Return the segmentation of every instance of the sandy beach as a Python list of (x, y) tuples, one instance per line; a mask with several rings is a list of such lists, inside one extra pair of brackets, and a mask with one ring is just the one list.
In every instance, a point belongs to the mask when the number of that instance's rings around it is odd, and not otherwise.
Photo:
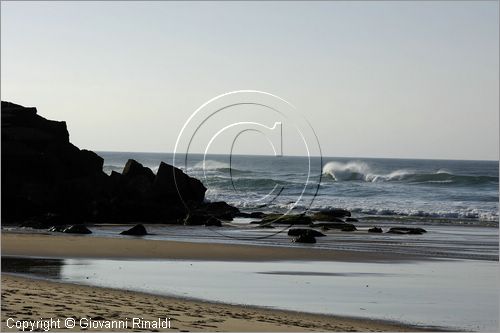
[(411, 256), (388, 253), (362, 252), (356, 251), (336, 251), (311, 248), (299, 248), (226, 244), (181, 242), (175, 241), (155, 241), (140, 239), (122, 239), (97, 237), (38, 234), (8, 233), (2, 232), (2, 255), (51, 257), (64, 258), (101, 258), (116, 259), (120, 258), (139, 259), (182, 259), (205, 260), (271, 261), (282, 260), (350, 261), (360, 262), (379, 261), (399, 261), (417, 259)]
[[(171, 328), (163, 330), (190, 331), (411, 331), (422, 330), (413, 327), (392, 323), (359, 319), (326, 316), (221, 304), (157, 296), (134, 292), (38, 280), (9, 275), (2, 275), (2, 331), (13, 331), (6, 326), (6, 319), (11, 318), (18, 320), (22, 319), (57, 318), (64, 319), (68, 317), (89, 318), (96, 320), (122, 320), (135, 317), (147, 320), (170, 317)], [(99, 329), (104, 332), (110, 329)]]
[[(7, 318), (30, 320), (41, 318), (64, 318), (69, 317), (117, 320), (136, 317), (151, 320), (167, 316), (171, 318), (171, 329), (189, 331), (371, 331), (415, 331), (420, 329), (402, 324), (372, 320), (300, 313), (289, 311), (273, 310), (254, 307), (231, 305), (152, 295), (142, 293), (35, 279), (14, 275), (2, 274), (2, 331), (10, 330), (6, 325)], [(209, 244), (163, 241), (152, 241), (137, 239), (116, 239), (75, 236), (60, 236), (6, 233), (2, 234), (2, 255), (72, 258), (124, 258), (223, 260), (374, 260), (389, 259), (378, 255), (373, 255), (304, 249), (262, 247), (238, 245)]]

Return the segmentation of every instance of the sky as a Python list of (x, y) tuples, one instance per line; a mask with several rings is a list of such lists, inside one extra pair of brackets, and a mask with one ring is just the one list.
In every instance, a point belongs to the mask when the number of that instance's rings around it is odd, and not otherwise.
[[(271, 93), (291, 103), (310, 124), (317, 136), (324, 156), (499, 160), (499, 5), (497, 1), (427, 1), (345, 2), (1, 2), (1, 99), (27, 106), (36, 106), (40, 115), (50, 119), (67, 121), (71, 142), (81, 148), (104, 151), (172, 152), (181, 129), (192, 113), (203, 104), (218, 95), (237, 90), (250, 89)], [(236, 154), (268, 154), (271, 149), (257, 132), (249, 132), (239, 136)], [(304, 155), (303, 147), (289, 143), (284, 154), (289, 155)], [(208, 131), (218, 132), (217, 124), (212, 122)], [(273, 125), (272, 115), (267, 115), (266, 124)], [(252, 119), (252, 109), (242, 113)]]

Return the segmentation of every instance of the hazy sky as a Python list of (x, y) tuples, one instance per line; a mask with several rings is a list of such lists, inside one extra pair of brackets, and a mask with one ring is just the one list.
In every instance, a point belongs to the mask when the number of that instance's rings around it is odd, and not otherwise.
[[(273, 93), (291, 102), (307, 118), (318, 135), (325, 156), (499, 159), (499, 33), (498, 2), (453, 1), (431, 2), (388, 1), (384, 2), (277, 2), (273, 3), (255, 2), (184, 3), (168, 2), (55, 2), (51, 3), (1, 2), (1, 99), (38, 108), (40, 114), (50, 119), (67, 121), (72, 142), (81, 148), (100, 150), (172, 152), (180, 129), (192, 112), (209, 99), (225, 92), (242, 89), (254, 89)], [(238, 153), (267, 153), (270, 149), (264, 149), (250, 137), (241, 141)], [(292, 148), (287, 154), (302, 154)]]

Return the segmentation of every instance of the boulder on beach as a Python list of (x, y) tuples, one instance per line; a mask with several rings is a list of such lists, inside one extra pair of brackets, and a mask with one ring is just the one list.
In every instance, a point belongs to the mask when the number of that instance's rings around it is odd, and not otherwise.
[(69, 226), (63, 230), (64, 233), (79, 234), (91, 234), (92, 232), (86, 226), (82, 224), (77, 224), (79, 225), (73, 225)]
[(292, 242), (301, 243), (316, 243), (316, 240), (314, 236), (307, 234), (302, 234), (292, 240)]
[(322, 237), (326, 236), (326, 235), (316, 230), (312, 229), (295, 228), (293, 229), (289, 229), (288, 232), (288, 236), (292, 236), (309, 235), (315, 237)]
[(133, 227), (120, 233), (122, 235), (141, 236), (147, 235), (148, 233), (145, 227), (141, 224), (138, 224)]
[(373, 233), (381, 233), (384, 231), (381, 228), (377, 227), (373, 227), (369, 229), (368, 228), (368, 232)]

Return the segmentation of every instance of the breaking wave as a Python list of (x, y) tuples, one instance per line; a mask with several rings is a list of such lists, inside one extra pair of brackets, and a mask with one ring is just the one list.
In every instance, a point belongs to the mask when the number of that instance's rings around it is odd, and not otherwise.
[(217, 172), (227, 174), (231, 173), (234, 175), (238, 175), (255, 173), (255, 171), (246, 170), (238, 169), (231, 167), (229, 163), (227, 163), (211, 160), (205, 160), (205, 162), (201, 161), (194, 165), (189, 171), (201, 172), (199, 171), (212, 172)]
[(446, 170), (439, 170), (435, 172), (425, 173), (402, 169), (397, 170), (384, 174), (373, 172), (369, 165), (363, 162), (350, 162), (346, 163), (336, 162), (329, 162), (323, 166), (323, 175), (335, 181), (353, 181), (376, 182), (382, 182), (395, 181), (413, 183), (442, 183), (471, 185), (489, 183), (498, 183), (498, 177), (488, 176), (460, 175), (456, 175)]

